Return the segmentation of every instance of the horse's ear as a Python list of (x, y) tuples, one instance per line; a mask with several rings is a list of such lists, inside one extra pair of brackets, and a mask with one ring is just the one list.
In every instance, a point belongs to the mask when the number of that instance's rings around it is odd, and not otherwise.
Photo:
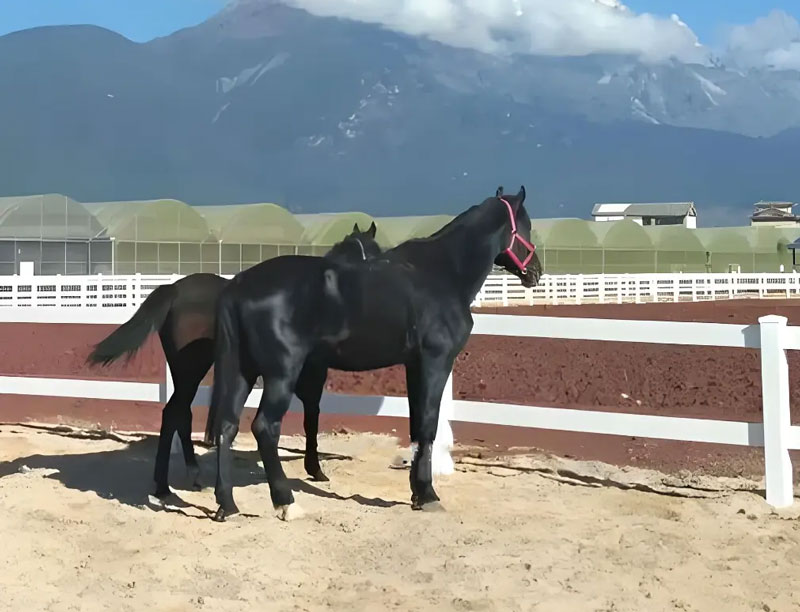
[(520, 189), (516, 197), (520, 206), (524, 203), (526, 196), (526, 191), (524, 185), (521, 185)]
[(502, 186), (499, 186), (496, 191), (496, 197), (499, 198), (503, 196), (504, 191)]
[(358, 223), (354, 223), (353, 229), (353, 233), (361, 233)]
[(376, 232), (377, 230), (375, 222), (373, 221), (370, 226), (368, 230), (368, 232), (373, 239), (375, 238)]

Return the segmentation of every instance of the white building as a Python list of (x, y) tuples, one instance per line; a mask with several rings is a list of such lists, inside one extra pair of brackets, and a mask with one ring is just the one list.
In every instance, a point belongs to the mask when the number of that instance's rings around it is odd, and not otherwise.
[(800, 219), (792, 213), (792, 209), (796, 203), (789, 202), (759, 201), (754, 206), (754, 213), (750, 216), (751, 226), (795, 227), (798, 226)]
[(666, 203), (598, 203), (593, 206), (592, 215), (595, 221), (613, 221), (629, 219), (643, 226), (660, 225), (681, 225), (693, 229), (697, 227), (697, 213), (693, 202), (670, 202)]

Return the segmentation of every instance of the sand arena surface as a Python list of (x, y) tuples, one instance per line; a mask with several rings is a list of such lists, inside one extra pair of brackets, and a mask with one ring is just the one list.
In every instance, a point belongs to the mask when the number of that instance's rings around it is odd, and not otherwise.
[(172, 479), (177, 494), (166, 511), (148, 503), (156, 438), (134, 435), (100, 436), (87, 431), (0, 425), (0, 608), (4, 610), (238, 610), (537, 610), (546, 611), (771, 610), (784, 611), (800, 609), (800, 508), (773, 513), (757, 491), (763, 483), (703, 476), (670, 476), (638, 469), (528, 455), (488, 460), (466, 456), (457, 463), (457, 473), (437, 482), (447, 513), (419, 513), (409, 510), (408, 472), (387, 467), (402, 449), (392, 437), (363, 434), (321, 436), (320, 449), (330, 484), (308, 483), (302, 470), (302, 437), (283, 437), (284, 466), (307, 516), (287, 524), (274, 517), (251, 435), (245, 429), (236, 441), (235, 496), (246, 517), (220, 524), (212, 523), (214, 454), (199, 448), (207, 489), (183, 491), (183, 463), (175, 460)]

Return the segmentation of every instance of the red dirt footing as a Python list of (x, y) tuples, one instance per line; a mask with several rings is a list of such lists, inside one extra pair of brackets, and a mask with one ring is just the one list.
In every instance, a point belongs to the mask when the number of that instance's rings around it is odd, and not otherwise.
[[(455, 368), (454, 389), (457, 397), (484, 401), (746, 421), (761, 421), (760, 367), (756, 350), (482, 336), (473, 336), (459, 357)], [(454, 423), (457, 443), (482, 446), (486, 452), (505, 451), (514, 447), (539, 448), (556, 454), (674, 471), (688, 469), (726, 475), (763, 473), (763, 458), (759, 449)], [(0, 375), (14, 375), (154, 381), (162, 379), (163, 359), (157, 338), (153, 337), (131, 362), (93, 369), (82, 364), (91, 344), (108, 334), (114, 327), (94, 325), (0, 324)], [(677, 304), (547, 306), (476, 310), (506, 314), (629, 319), (698, 321), (752, 324), (765, 314), (782, 314), (795, 324), (800, 323), (800, 300), (737, 300), (733, 301)], [(0, 395), (0, 420), (75, 420), (127, 429), (159, 430), (160, 404), (44, 398)], [(326, 388), (330, 391), (354, 394), (406, 395), (402, 367), (359, 373), (332, 372)], [(404, 419), (323, 415), (320, 423), (324, 432), (340, 428), (396, 433), (405, 439), (408, 426)], [(793, 422), (800, 422), (800, 414), (794, 407), (800, 397), (800, 355), (789, 352)], [(302, 432), (300, 415), (288, 414), (284, 432)], [(205, 410), (196, 409), (194, 423), (198, 432), (204, 428)]]

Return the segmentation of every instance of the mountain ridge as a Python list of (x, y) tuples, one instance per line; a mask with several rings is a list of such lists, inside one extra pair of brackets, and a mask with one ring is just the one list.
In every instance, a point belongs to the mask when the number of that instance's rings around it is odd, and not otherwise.
[(359, 22), (319, 17), (272, 2), (231, 6), (206, 22), (142, 44), (94, 26), (52, 26), (0, 36), (0, 75), (10, 94), (0, 99), (0, 133), (7, 145), (0, 154), (0, 191), (7, 195), (59, 191), (84, 202), (172, 197), (196, 204), (274, 201), (298, 213), (360, 209), (377, 215), (454, 213), (491, 192), (497, 184), (526, 183), (537, 207), (536, 216), (588, 216), (594, 201), (691, 200), (697, 202), (700, 223), (716, 214), (716, 221), (741, 223), (754, 201), (771, 198), (792, 200), (800, 185), (794, 169), (800, 163), (800, 96), (800, 73), (734, 72), (726, 69), (674, 63), (648, 66), (620, 56), (499, 58), (404, 35)]

